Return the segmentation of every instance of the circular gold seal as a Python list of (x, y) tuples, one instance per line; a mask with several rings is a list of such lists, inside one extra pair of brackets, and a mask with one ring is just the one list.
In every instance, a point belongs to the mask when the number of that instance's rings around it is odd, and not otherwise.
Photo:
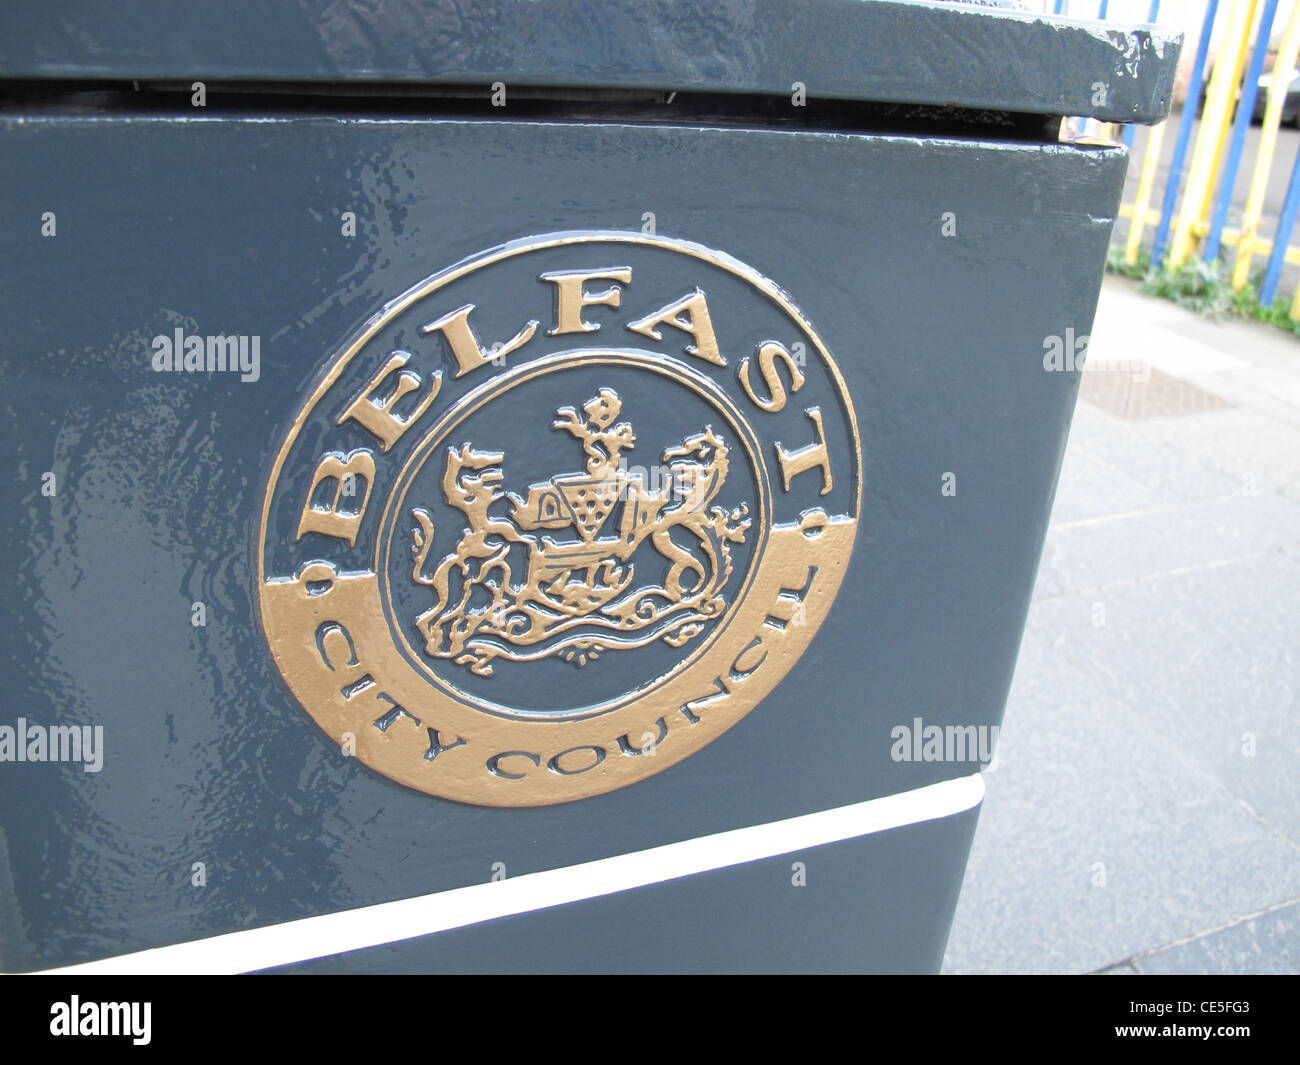
[[(843, 379), (824, 344), (782, 289), (730, 256), (683, 241), (622, 232), (580, 232), (516, 241), (441, 271), (389, 303), (332, 359), (300, 408), (275, 459), (263, 505), (258, 557), (261, 618), (269, 648), (284, 679), (305, 710), (343, 750), (392, 780), (443, 798), (491, 806), (536, 806), (593, 796), (647, 778), (698, 751), (768, 697), (810, 644), (843, 581), (858, 523), (861, 458), (855, 416)], [(790, 692), (790, 710), (808, 695)]]

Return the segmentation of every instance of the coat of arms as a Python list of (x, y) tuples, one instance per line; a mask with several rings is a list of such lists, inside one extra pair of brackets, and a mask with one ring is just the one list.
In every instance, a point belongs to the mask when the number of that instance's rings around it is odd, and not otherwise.
[[(724, 589), (732, 570), (731, 543), (743, 543), (750, 521), (746, 502), (729, 511), (714, 503), (728, 474), (728, 446), (709, 425), (662, 453), (666, 484), (649, 483), (641, 471), (628, 471), (622, 455), (636, 444), (631, 423), (617, 420), (623, 408), (615, 391), (604, 387), (581, 408), (561, 407), (551, 428), (566, 430), (580, 442), (587, 459), (583, 470), (560, 473), (528, 487), (525, 498), (503, 490), (505, 453), (476, 450), (471, 444), (448, 449), (441, 485), (447, 503), (464, 514), (467, 524), (455, 547), (429, 575), (426, 569), (434, 538), (433, 520), (427, 508), (413, 508), (413, 580), (432, 589), (435, 602), (415, 620), (429, 656), (452, 660), (479, 675), (491, 675), (494, 658), (529, 661), (556, 655), (581, 667), (605, 650), (641, 647), (658, 640), (681, 648), (726, 611)], [(648, 542), (643, 569), (654, 569), (654, 577), (639, 583), (633, 556)], [(509, 517), (494, 515), (489, 509), (505, 497), (512, 503)]]
[[(789, 678), (831, 610), (852, 559), (861, 503), (862, 456), (849, 388), (821, 338), (779, 285), (724, 252), (681, 240), (636, 233), (568, 231), (519, 239), (453, 265), (391, 299), (339, 348), (300, 405), (274, 460), (263, 503), (257, 569), (260, 616), (275, 666), (307, 713), (347, 754), (394, 781), (444, 799), (501, 807), (542, 806), (604, 794), (676, 765), (735, 725)], [(808, 684), (834, 663), (819, 661), (802, 674)], [(778, 707), (765, 727), (783, 727)]]

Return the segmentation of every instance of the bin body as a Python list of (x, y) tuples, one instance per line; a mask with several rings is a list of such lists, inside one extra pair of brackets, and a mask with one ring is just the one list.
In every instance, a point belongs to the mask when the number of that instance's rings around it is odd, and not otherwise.
[[(1017, 16), (900, 4), (812, 4), (804, 36), (761, 9), (737, 45), (742, 10), (646, 11), (655, 50), (579, 48), (560, 30), (517, 59), (502, 46), (532, 7), (504, 5), (505, 25), (449, 27), (433, 9), (398, 4), (361, 47), (329, 18), (270, 12), (237, 66), (218, 27), (140, 28), (135, 49), (51, 38), (38, 10), (19, 4), (3, 74), (22, 79), (0, 115), (7, 271), (0, 297), (9, 587), (0, 624), (10, 689), (0, 742), (0, 963), (7, 972), (72, 966), (309, 971), (937, 971), (977, 815), (988, 742), (1003, 713), (1078, 386), (1078, 367), (1045, 356), (1083, 351), (1125, 172), (1125, 150), (1055, 141), (1052, 114), (1159, 118), (1178, 47), (1143, 30), (1107, 36)], [(806, 42), (838, 41), (864, 17), (940, 57), (925, 69), (863, 45), (861, 71)], [(1040, 45), (1011, 86), (989, 57), (1006, 41)], [(1112, 90), (1104, 106), (1069, 96), (1092, 63)], [(805, 116), (788, 87), (800, 79), (813, 104)], [(633, 33), (620, 6), (605, 34)], [(552, 17), (594, 31), (563, 4)], [(211, 937), (246, 932), (223, 954)]]

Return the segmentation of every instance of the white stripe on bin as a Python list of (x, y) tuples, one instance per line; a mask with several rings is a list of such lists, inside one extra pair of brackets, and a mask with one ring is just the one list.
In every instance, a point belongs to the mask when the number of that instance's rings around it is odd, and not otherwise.
[(612, 894), (959, 814), (980, 804), (986, 788), (979, 772), (965, 777), (825, 811), (729, 831), (575, 865), (450, 890), (176, 944), (46, 971), (50, 974), (113, 975), (233, 974), (260, 970), (383, 945), (505, 917)]

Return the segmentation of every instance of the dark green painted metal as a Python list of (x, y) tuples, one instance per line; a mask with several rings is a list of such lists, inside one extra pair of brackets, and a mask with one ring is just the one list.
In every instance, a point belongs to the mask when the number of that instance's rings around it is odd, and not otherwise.
[[(103, 772), (34, 764), (0, 766), (0, 966), (40, 968), (485, 881), (497, 860), (516, 875), (888, 795), (971, 772), (973, 764), (891, 761), (890, 728), (916, 718), (955, 724), (998, 724), (1011, 677), (1077, 388), (1077, 374), (1043, 372), (1043, 337), (1088, 330), (1126, 163), (1123, 150), (930, 138), (568, 123), (32, 117), (0, 120), (0, 229), (12, 263), (0, 295), (0, 400), (10, 474), (0, 485), (0, 548), (12, 589), (0, 609), (9, 714), (48, 724), (103, 723), (107, 739)], [(862, 525), (847, 582), (811, 649), (765, 703), (703, 752), (637, 786), (567, 806), (527, 810), (469, 808), (409, 791), (340, 756), (296, 705), (272, 666), (255, 614), (252, 563), (262, 488), (286, 418), (336, 346), (386, 300), (448, 264), (507, 241), (554, 230), (638, 229), (651, 210), (660, 232), (723, 250), (780, 281), (835, 353), (858, 411), (864, 456)], [(255, 383), (161, 376), (150, 370), (150, 338), (180, 321), (198, 330), (263, 336), (261, 378)], [(868, 968), (910, 967), (915, 960), (863, 898), (863, 923), (847, 929)], [(191, 601), (208, 602), (208, 627), (189, 627)], [(357, 211), (357, 236), (340, 237), (340, 211)], [(59, 471), (59, 496), (41, 496), (44, 470)], [(57, 211), (58, 237), (40, 237), (40, 215)], [(194, 860), (208, 863), (208, 887), (189, 886)], [(943, 472), (957, 472), (958, 496), (940, 495)], [(943, 212), (956, 215), (957, 237), (941, 235)]]
[[(496, 920), (482, 925), (276, 969), (271, 972), (412, 974), (431, 973), (615, 974), (844, 973), (927, 974), (939, 971), (965, 863), (979, 815), (975, 809), (955, 816), (600, 898)], [(796, 888), (793, 861), (803, 862), (806, 884)]]
[(511, 87), (611, 88), (788, 95), (798, 81), (811, 97), (959, 107), (1147, 123), (1162, 119), (1169, 109), (1181, 35), (1156, 27), (1093, 24), (988, 8), (885, 0), (727, 0), (705, 4), (657, 0), (490, 0), (467, 7), (421, 0), (390, 0), (378, 8), (361, 0), (307, 0), (301, 3), (234, 0), (225, 3), (178, 5), (161, 0), (120, 0), (110, 6), (82, 5), (73, 17), (58, 3), (10, 0), (0, 13), (0, 78), (339, 82), (423, 86), (488, 86), (499, 80)]
[[(1128, 156), (1121, 150), (1032, 142), (1041, 125), (970, 121), (976, 111), (1153, 122), (1167, 111), (1178, 41), (1161, 30), (1101, 27), (963, 7), (890, 2), (486, 3), (466, 18), (445, 4), (332, 2), (174, 6), (125, 0), (102, 12), (15, 1), (0, 11), (0, 76), (48, 93), (0, 111), (0, 235), (8, 254), (0, 300), (0, 437), (8, 472), (0, 482), (0, 550), (11, 589), (0, 605), (0, 644), (8, 694), (1, 720), (105, 727), (104, 767), (0, 764), (0, 970), (45, 968), (484, 882), (499, 861), (515, 876), (846, 805), (970, 774), (975, 764), (893, 761), (891, 730), (901, 724), (997, 725), (1002, 715), (1064, 449), (1079, 374), (1044, 372), (1044, 338), (1088, 332)], [(272, 664), (256, 615), (256, 528), (271, 457), (306, 390), (340, 344), (386, 301), (449, 264), (510, 241), (567, 230), (639, 231), (650, 212), (659, 232), (727, 252), (781, 284), (834, 352), (857, 411), (864, 455), (862, 523), (845, 585), (813, 646), (765, 702), (704, 751), (638, 785), (564, 806), (521, 810), (468, 807), (410, 791), (341, 756), (296, 704)], [(792, 888), (784, 857), (307, 965), (308, 970), (856, 969), (906, 971), (937, 969), (976, 813), (823, 847), (809, 855), (809, 888)], [(727, 128), (696, 111), (633, 112), (580, 123), (545, 103), (552, 90), (624, 89), (787, 96), (798, 80), (812, 98), (967, 109), (958, 136), (939, 136), (933, 110), (903, 111), (896, 133)], [(257, 382), (153, 373), (149, 340), (174, 327), (263, 338)], [(223, 82), (249, 111), (132, 113), (107, 96), (91, 110), (49, 79)], [(493, 81), (542, 89), (528, 120), (508, 110), (489, 121), (437, 117), (384, 117), (385, 92), (483, 90)], [(318, 114), (267, 113), (266, 81), (313, 101)], [(330, 113), (331, 93), (372, 92), (372, 117)], [(195, 600), (207, 603), (207, 627), (188, 624)], [(192, 862), (207, 864), (207, 887), (190, 885)], [(356, 212), (356, 236), (340, 235), (341, 212)], [(57, 237), (40, 235), (44, 212), (57, 215)], [(58, 495), (41, 494), (44, 472), (58, 474)]]

